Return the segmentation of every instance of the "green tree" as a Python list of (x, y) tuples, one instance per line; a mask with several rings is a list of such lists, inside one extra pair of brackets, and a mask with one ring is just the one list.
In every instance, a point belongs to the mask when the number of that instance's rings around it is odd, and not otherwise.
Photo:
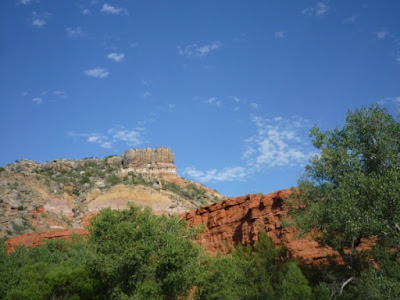
[(280, 295), (279, 299), (284, 300), (296, 300), (298, 299), (307, 300), (311, 299), (312, 291), (308, 284), (308, 282), (295, 262), (288, 262), (286, 265), (286, 270), (279, 288), (279, 295)]
[(299, 181), (299, 193), (296, 197), (300, 202), (295, 201), (296, 207), (292, 212), (299, 226), (308, 231), (316, 227), (322, 234), (323, 240), (340, 250), (347, 245), (353, 249), (359, 242), (360, 238), (375, 235), (379, 237), (381, 242), (393, 246), (397, 243), (400, 237), (400, 124), (387, 111), (376, 106), (348, 111), (345, 124), (342, 129), (337, 128), (323, 132), (318, 127), (314, 127), (310, 134), (313, 138), (313, 144), (321, 153), (314, 157), (306, 168), (305, 177)]
[(186, 222), (177, 217), (157, 216), (153, 214), (149, 208), (143, 209), (133, 206), (126, 210), (114, 211), (110, 209), (102, 210), (100, 214), (95, 217), (91, 224), (89, 240), (89, 259), (88, 264), (95, 275), (102, 283), (106, 290), (108, 299), (126, 299), (130, 297), (134, 299), (175, 299), (186, 296), (195, 284), (199, 270), (200, 248), (192, 243), (191, 238), (195, 237), (195, 231), (187, 228)]

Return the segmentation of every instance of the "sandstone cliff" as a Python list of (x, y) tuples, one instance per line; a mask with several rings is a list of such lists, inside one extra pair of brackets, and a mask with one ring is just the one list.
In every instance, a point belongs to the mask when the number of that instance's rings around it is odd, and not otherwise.
[(285, 197), (290, 194), (290, 190), (284, 190), (266, 195), (251, 195), (230, 199), (205, 207), (201, 207), (185, 214), (185, 218), (188, 222), (190, 226), (204, 225), (205, 229), (200, 235), (199, 243), (213, 253), (220, 251), (227, 254), (229, 248), (233, 248), (238, 244), (246, 245), (248, 244), (253, 245), (257, 241), (260, 230), (265, 229), (272, 240), (276, 247), (286, 246), (290, 253), (303, 264), (308, 265), (323, 265), (328, 263), (328, 258), (332, 258), (341, 263), (342, 261), (338, 252), (329, 247), (320, 245), (310, 237), (306, 238), (300, 238), (296, 236), (296, 228), (282, 227), (282, 218), (286, 216), (288, 211), (288, 207), (285, 203)]
[(125, 152), (122, 156), (123, 173), (127, 173), (131, 171), (136, 172), (143, 174), (155, 176), (176, 176), (176, 168), (174, 164), (174, 156), (172, 152), (169, 148), (165, 148), (161, 148), (149, 149), (130, 149)]

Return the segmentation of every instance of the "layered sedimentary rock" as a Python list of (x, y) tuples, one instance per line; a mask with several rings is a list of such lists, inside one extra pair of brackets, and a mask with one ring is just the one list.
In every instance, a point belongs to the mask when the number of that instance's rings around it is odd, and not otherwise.
[(265, 229), (272, 240), (276, 247), (286, 246), (293, 256), (302, 263), (308, 265), (315, 265), (319, 266), (328, 263), (328, 259), (332, 258), (339, 263), (343, 263), (338, 252), (329, 247), (320, 245), (310, 237), (306, 238), (298, 238), (296, 235), (296, 228), (282, 227), (282, 218), (287, 215), (288, 209), (285, 203), (285, 197), (290, 194), (290, 190), (284, 190), (266, 195), (251, 195), (230, 199), (205, 207), (201, 207), (193, 211), (188, 212), (185, 216), (190, 226), (204, 225), (205, 229), (200, 235), (199, 243), (213, 253), (220, 251), (227, 254), (229, 248), (233, 248), (238, 244), (246, 245), (248, 244), (253, 245), (257, 241), (260, 230)]
[(142, 149), (130, 149), (125, 152), (122, 157), (122, 161), (123, 169), (124, 173), (135, 172), (152, 176), (176, 176), (177, 171), (174, 162), (174, 155), (170, 149), (163, 147), (151, 149), (150, 148)]
[(29, 233), (20, 235), (10, 239), (6, 241), (7, 249), (9, 253), (14, 251), (15, 247), (20, 246), (24, 246), (28, 248), (41, 245), (44, 241), (51, 240), (61, 238), (67, 240), (73, 235), (86, 236), (88, 233), (88, 231), (81, 229), (61, 229), (57, 230), (47, 231), (39, 233)]

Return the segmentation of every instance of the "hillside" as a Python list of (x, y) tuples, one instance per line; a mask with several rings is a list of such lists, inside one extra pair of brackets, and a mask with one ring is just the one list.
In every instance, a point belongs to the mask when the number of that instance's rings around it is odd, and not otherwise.
[(172, 151), (167, 148), (157, 148), (153, 149), (135, 149), (127, 150), (122, 156), (112, 156), (104, 158), (86, 158), (81, 160), (59, 159), (43, 163), (39, 163), (24, 159), (0, 168), (0, 236), (12, 237), (20, 234), (58, 229), (83, 228), (93, 214), (106, 207), (117, 209), (125, 208), (129, 202), (144, 206), (149, 206), (156, 214), (173, 214), (186, 212), (199, 206), (214, 203), (224, 199), (222, 195), (200, 184), (182, 178), (177, 175)]

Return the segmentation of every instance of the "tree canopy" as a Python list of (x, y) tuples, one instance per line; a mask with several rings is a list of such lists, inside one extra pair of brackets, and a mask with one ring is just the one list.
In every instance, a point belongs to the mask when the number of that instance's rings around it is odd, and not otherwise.
[(346, 123), (341, 129), (337, 128), (323, 132), (318, 127), (314, 127), (310, 134), (313, 138), (313, 143), (320, 153), (311, 159), (310, 164), (306, 166), (305, 175), (299, 182), (300, 195), (296, 195), (302, 204), (293, 210), (294, 215), (301, 227), (309, 230), (316, 228), (322, 233), (325, 241), (338, 249), (348, 246), (354, 248), (363, 237), (378, 236), (381, 242), (394, 243), (399, 242), (400, 232), (400, 168), (400, 124), (384, 109), (374, 106), (347, 112)]

